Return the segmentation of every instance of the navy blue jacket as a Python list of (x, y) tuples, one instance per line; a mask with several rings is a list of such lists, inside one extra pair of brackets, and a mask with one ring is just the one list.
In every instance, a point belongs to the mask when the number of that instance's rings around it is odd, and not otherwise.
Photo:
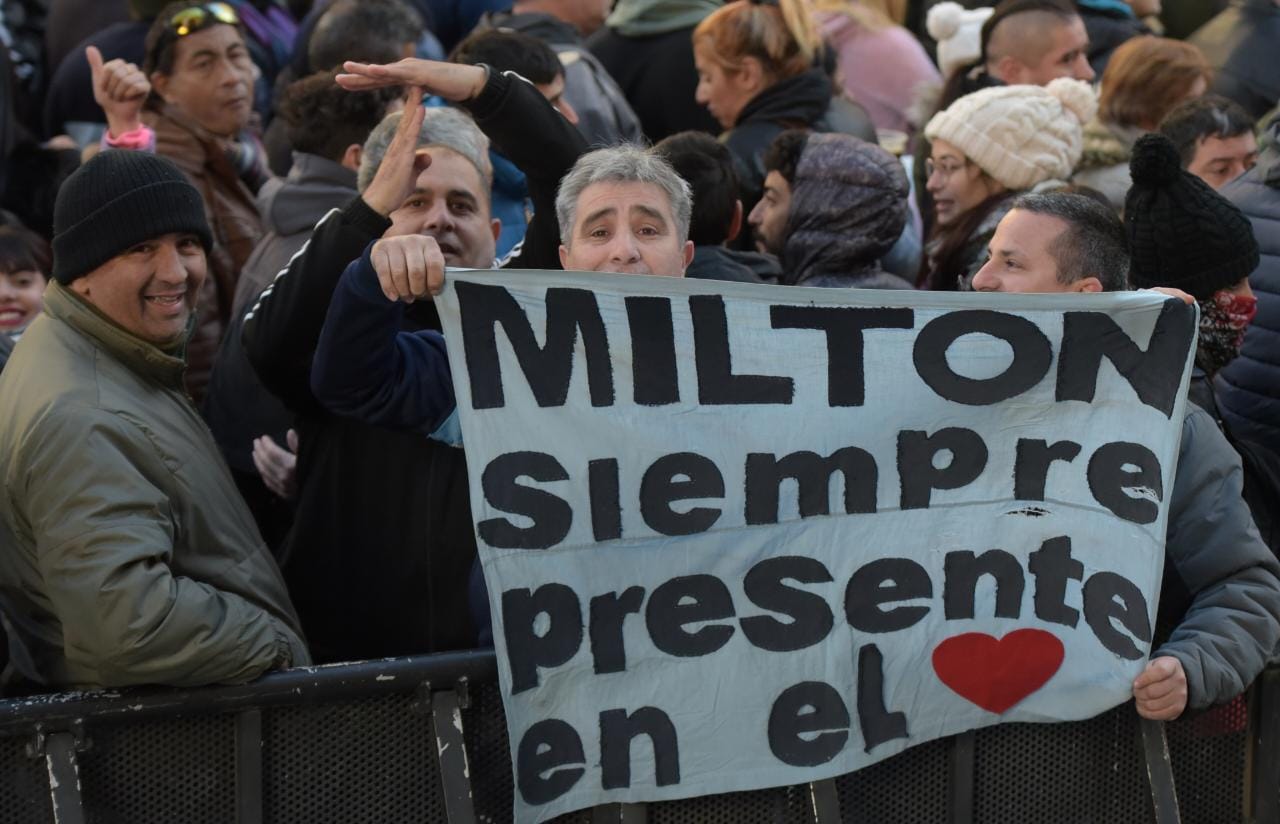
[(1221, 192), (1250, 217), (1262, 255), (1260, 266), (1249, 276), (1250, 284), (1258, 299), (1258, 313), (1246, 333), (1242, 354), (1216, 375), (1217, 399), (1223, 418), (1235, 434), (1267, 447), (1280, 454), (1280, 146), (1280, 118), (1270, 125), (1270, 141), (1254, 169), (1226, 186)]

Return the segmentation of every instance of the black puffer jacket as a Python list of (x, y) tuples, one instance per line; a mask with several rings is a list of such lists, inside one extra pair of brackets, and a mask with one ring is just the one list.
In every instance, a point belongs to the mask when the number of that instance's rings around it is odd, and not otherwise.
[(1280, 454), (1280, 145), (1280, 118), (1270, 125), (1270, 144), (1263, 152), (1255, 168), (1226, 186), (1222, 192), (1250, 218), (1262, 255), (1260, 266), (1249, 276), (1250, 284), (1258, 300), (1258, 313), (1247, 330), (1241, 355), (1217, 373), (1215, 377), (1219, 409), (1232, 431)]

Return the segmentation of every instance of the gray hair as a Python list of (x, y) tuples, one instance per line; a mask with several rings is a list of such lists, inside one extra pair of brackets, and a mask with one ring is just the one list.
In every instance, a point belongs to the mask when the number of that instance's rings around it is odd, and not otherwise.
[(1098, 277), (1104, 292), (1128, 290), (1129, 251), (1124, 225), (1114, 210), (1085, 195), (1073, 193), (1049, 192), (1023, 195), (1014, 200), (1010, 208), (1058, 218), (1069, 226), (1047, 249), (1056, 262), (1058, 281), (1066, 286), (1089, 276)]
[(634, 145), (624, 145), (595, 150), (580, 157), (566, 176), (561, 181), (556, 200), (556, 209), (562, 243), (569, 247), (576, 216), (578, 200), (583, 191), (593, 183), (626, 182), (650, 183), (658, 186), (668, 197), (676, 224), (675, 229), (681, 245), (688, 239), (692, 208), (692, 197), (689, 184), (679, 176), (669, 162), (653, 152)]
[[(419, 149), (434, 146), (448, 148), (468, 160), (478, 170), (487, 195), (492, 186), (493, 172), (488, 152), (489, 140), (469, 116), (456, 109), (431, 107), (426, 109), (417, 145)], [(397, 112), (387, 116), (371, 132), (364, 145), (357, 177), (358, 190), (363, 192), (372, 181), (393, 138), (402, 114)]]

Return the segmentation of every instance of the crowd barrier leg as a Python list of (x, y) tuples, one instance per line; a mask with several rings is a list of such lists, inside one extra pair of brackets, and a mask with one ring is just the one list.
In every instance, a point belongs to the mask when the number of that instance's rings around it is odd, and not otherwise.
[(974, 820), (975, 754), (976, 734), (973, 730), (952, 736), (949, 754), (949, 768), (950, 798), (948, 824), (971, 824)]
[(438, 758), (438, 764), (449, 824), (472, 824), (476, 821), (468, 761), (464, 737), (461, 710), (470, 704), (465, 680), (451, 690), (431, 691), (428, 684), (422, 688), (427, 691)]
[(250, 709), (237, 714), (235, 735), (236, 761), (235, 769), (236, 795), (236, 824), (262, 824), (264, 819), (263, 736), (262, 710)]
[(43, 754), (48, 772), (53, 821), (57, 824), (85, 824), (86, 820), (81, 790), (77, 751), (83, 748), (82, 737), (70, 731), (59, 731), (50, 733), (38, 732), (32, 748), (34, 756)]
[(1280, 669), (1267, 668), (1255, 683), (1251, 716), (1249, 772), (1247, 785), (1249, 794), (1246, 805), (1246, 812), (1250, 821), (1259, 824), (1277, 824), (1280, 820)]
[(1151, 792), (1156, 824), (1180, 824), (1180, 814), (1164, 722), (1141, 718), (1138, 723)]
[(842, 824), (838, 790), (834, 779), (830, 779), (809, 783), (809, 790), (815, 824)]

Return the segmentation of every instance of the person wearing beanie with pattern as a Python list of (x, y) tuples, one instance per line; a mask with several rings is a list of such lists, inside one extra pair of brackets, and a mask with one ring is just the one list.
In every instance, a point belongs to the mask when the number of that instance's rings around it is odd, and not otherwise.
[(924, 132), (931, 145), (926, 186), (934, 201), (935, 223), (920, 281), (923, 287), (938, 290), (959, 289), (985, 260), (987, 242), (1017, 193), (1066, 181), (1081, 156), (1083, 124), (1092, 119), (1097, 105), (1091, 88), (1085, 82), (1060, 77), (1045, 86), (1018, 85), (986, 88), (961, 98), (931, 119)]
[(147, 684), (186, 686), (249, 681), (268, 670), (310, 661), (285, 584), (205, 426), (183, 387), (185, 347), (192, 331), (212, 238), (200, 194), (171, 162), (146, 153), (105, 151), (68, 177), (55, 202), (52, 280), (45, 295), (44, 312), (28, 327), (0, 378), (0, 524), (13, 535), (0, 556), (0, 605), (29, 656), (14, 661), (36, 689), (95, 688)]
[(1200, 308), (1200, 324), (1192, 398), (1207, 409), (1213, 407), (1211, 378), (1239, 354), (1246, 328), (1257, 312), (1257, 300), (1250, 287), (1249, 276), (1260, 263), (1260, 252), (1250, 221), (1236, 206), (1195, 175), (1181, 169), (1181, 159), (1174, 144), (1161, 134), (1150, 134), (1136, 141), (1130, 165), (1133, 184), (1125, 199), (1125, 224), (1131, 251), (1130, 280), (1136, 288), (1167, 286), (1181, 289), (1194, 297)]

